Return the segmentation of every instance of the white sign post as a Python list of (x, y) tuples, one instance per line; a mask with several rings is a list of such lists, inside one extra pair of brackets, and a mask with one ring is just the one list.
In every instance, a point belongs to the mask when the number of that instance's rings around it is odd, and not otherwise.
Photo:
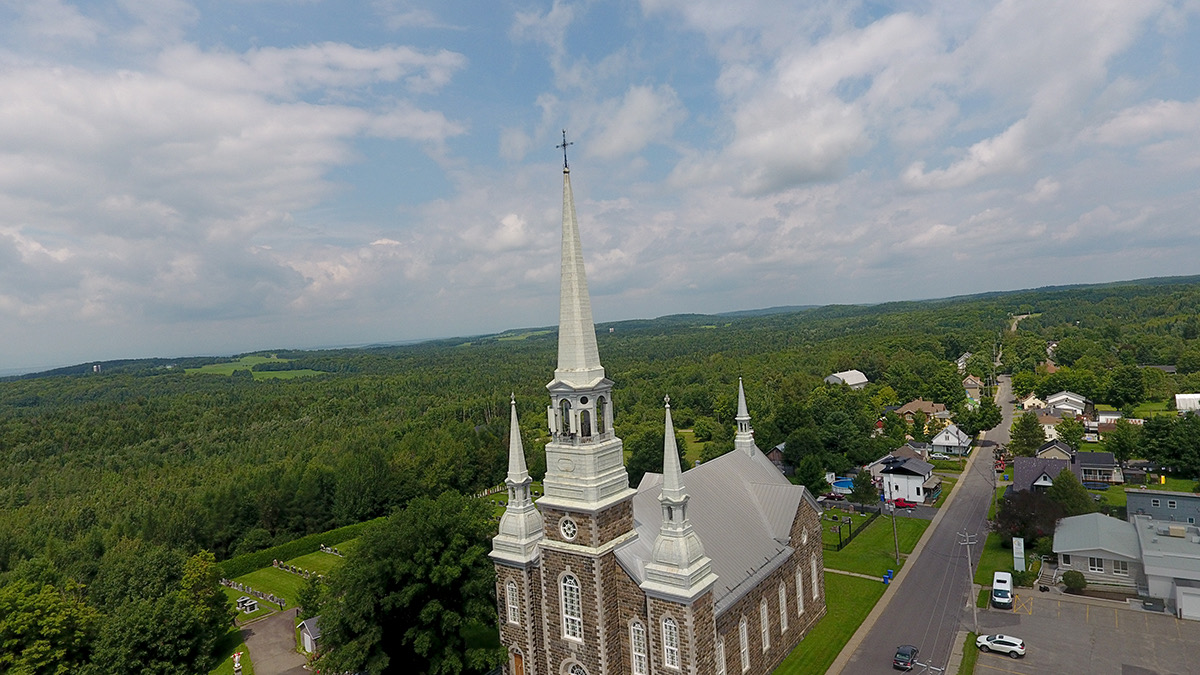
[(1024, 545), (1024, 539), (1014, 537), (1012, 541), (1013, 557), (1013, 566), (1016, 571), (1025, 571), (1026, 567)]

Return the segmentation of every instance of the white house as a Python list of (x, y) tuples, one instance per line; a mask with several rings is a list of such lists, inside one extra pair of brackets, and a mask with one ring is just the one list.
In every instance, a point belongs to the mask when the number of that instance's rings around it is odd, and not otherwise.
[(931, 440), (932, 452), (953, 455), (964, 455), (969, 454), (972, 438), (954, 424), (950, 424)]
[(883, 495), (886, 500), (903, 499), (920, 503), (934, 501), (941, 492), (941, 478), (933, 474), (933, 465), (918, 459), (904, 458), (889, 461), (880, 472), (883, 485)]
[(1196, 393), (1189, 393), (1187, 394), (1175, 394), (1176, 409), (1180, 412), (1195, 411), (1200, 411), (1200, 394)]
[(1069, 391), (1061, 391), (1046, 398), (1046, 406), (1052, 410), (1059, 412), (1063, 414), (1068, 414), (1072, 417), (1086, 415), (1091, 410), (1091, 402), (1087, 398)]
[(868, 378), (860, 371), (856, 369), (834, 373), (828, 376), (823, 380), (827, 383), (834, 384), (845, 384), (855, 390), (861, 389), (868, 384)]

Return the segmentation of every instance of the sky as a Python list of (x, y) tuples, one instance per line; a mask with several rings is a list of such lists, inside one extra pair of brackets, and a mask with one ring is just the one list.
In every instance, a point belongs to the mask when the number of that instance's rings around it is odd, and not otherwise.
[(557, 323), (563, 129), (567, 129), (572, 177), (596, 322), (792, 305), (873, 302), (1200, 273), (1200, 0), (999, 1), (586, 0), (336, 0), (88, 0), (0, 0), (0, 374), (108, 359), (232, 354), (272, 348), (313, 348), (480, 334)]

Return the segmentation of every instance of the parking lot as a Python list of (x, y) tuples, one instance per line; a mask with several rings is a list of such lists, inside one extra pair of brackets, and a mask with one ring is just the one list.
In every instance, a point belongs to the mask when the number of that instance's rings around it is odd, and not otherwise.
[(1087, 673), (1091, 675), (1180, 675), (1196, 672), (1196, 645), (1200, 643), (1200, 622), (1179, 620), (1168, 614), (1149, 612), (1122, 603), (1087, 600), (1034, 592), (1019, 594), (1012, 610), (980, 609), (979, 618), (980, 630), (985, 633), (1005, 633), (1024, 639), (1028, 654), (1020, 660), (997, 654), (979, 654), (975, 674), (1011, 673), (1022, 675), (1049, 673)]

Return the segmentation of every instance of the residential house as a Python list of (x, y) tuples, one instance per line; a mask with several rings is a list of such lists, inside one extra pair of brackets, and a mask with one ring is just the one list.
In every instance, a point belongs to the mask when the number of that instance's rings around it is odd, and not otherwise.
[(956, 361), (957, 370), (960, 374), (965, 373), (968, 361), (974, 355), (970, 352), (964, 352)]
[(1094, 411), (1094, 404), (1084, 396), (1067, 391), (1061, 391), (1046, 398), (1046, 407), (1061, 414), (1073, 417), (1093, 417)]
[(832, 384), (845, 384), (855, 391), (864, 388), (868, 383), (868, 379), (865, 374), (856, 369), (834, 373), (824, 378), (824, 382)]
[(310, 654), (316, 654), (320, 646), (321, 631), (319, 623), (319, 617), (312, 617), (301, 622), (298, 627), (300, 642), (300, 647), (303, 652)]
[(1192, 411), (1200, 411), (1200, 393), (1175, 394), (1175, 405), (1177, 412), (1182, 413)]
[(1040, 425), (1041, 425), (1045, 436), (1048, 440), (1055, 440), (1058, 438), (1056, 425), (1063, 420), (1063, 416), (1055, 411), (1046, 409), (1042, 409), (1035, 411)]
[(983, 382), (976, 376), (972, 375), (968, 375), (962, 382), (967, 398), (971, 401), (978, 403), (981, 401), (983, 389)]
[(1046, 405), (1045, 401), (1037, 397), (1036, 393), (1031, 393), (1024, 397), (1017, 400), (1017, 406), (1023, 410), (1031, 410), (1044, 408)]
[(1171, 522), (1184, 522), (1195, 525), (1200, 518), (1200, 494), (1181, 492), (1140, 489), (1136, 490), (1126, 489), (1125, 493), (1127, 498), (1127, 513), (1130, 519), (1138, 515), (1144, 515), (1158, 521)]
[(1073, 471), (1071, 460), (1030, 457), (1016, 457), (1013, 461), (1013, 480), (1011, 488), (1013, 492), (1024, 491), (1038, 492), (1044, 494), (1064, 468)]
[(886, 500), (903, 499), (916, 502), (933, 502), (941, 493), (941, 478), (933, 473), (933, 465), (922, 460), (910, 458), (897, 458), (886, 462), (880, 473), (883, 486), (883, 495)]
[(1042, 445), (1035, 453), (1035, 457), (1040, 458), (1071, 460), (1074, 454), (1074, 450), (1070, 446), (1063, 442), (1058, 440), (1052, 440)]
[(1083, 482), (1098, 482), (1112, 484), (1119, 484), (1124, 482), (1122, 471), (1112, 452), (1075, 452), (1072, 459), (1073, 471)]
[(936, 419), (944, 415), (947, 411), (944, 404), (924, 400), (922, 397), (905, 404), (896, 410), (896, 413), (906, 421), (911, 424), (917, 411), (923, 412), (928, 420)]
[(1149, 369), (1155, 369), (1169, 375), (1175, 375), (1177, 372), (1177, 367), (1173, 365), (1139, 365), (1138, 368)]
[(1123, 414), (1119, 411), (1111, 410), (1096, 410), (1095, 421), (1101, 425), (1108, 424), (1114, 424), (1117, 420), (1122, 418)]
[(1132, 526), (1136, 533), (1140, 547), (1142, 571), (1145, 583), (1139, 588), (1139, 592), (1150, 597), (1165, 599), (1170, 609), (1178, 618), (1200, 620), (1200, 530), (1194, 525), (1156, 521), (1145, 515), (1137, 515), (1132, 518)]
[(924, 461), (928, 460), (929, 444), (910, 441), (909, 442), (892, 451), (886, 455), (866, 465), (863, 469), (870, 473), (876, 484), (881, 484), (882, 471), (886, 467), (888, 462), (898, 459), (918, 459)]
[(784, 458), (784, 451), (786, 447), (786, 441), (774, 447), (769, 451), (765, 453), (768, 458), (784, 476), (789, 476), (794, 474), (795, 467), (787, 463)]
[(1089, 585), (1114, 586), (1135, 589), (1143, 571), (1141, 548), (1135, 526), (1129, 522), (1097, 513), (1091, 513), (1061, 519), (1057, 522), (1053, 542), (1053, 550), (1059, 559), (1058, 573), (1074, 570), (1082, 573)]
[(936, 435), (931, 442), (932, 451), (936, 453), (942, 453), (950, 455), (965, 455), (969, 453), (972, 440), (970, 436), (952, 423)]

